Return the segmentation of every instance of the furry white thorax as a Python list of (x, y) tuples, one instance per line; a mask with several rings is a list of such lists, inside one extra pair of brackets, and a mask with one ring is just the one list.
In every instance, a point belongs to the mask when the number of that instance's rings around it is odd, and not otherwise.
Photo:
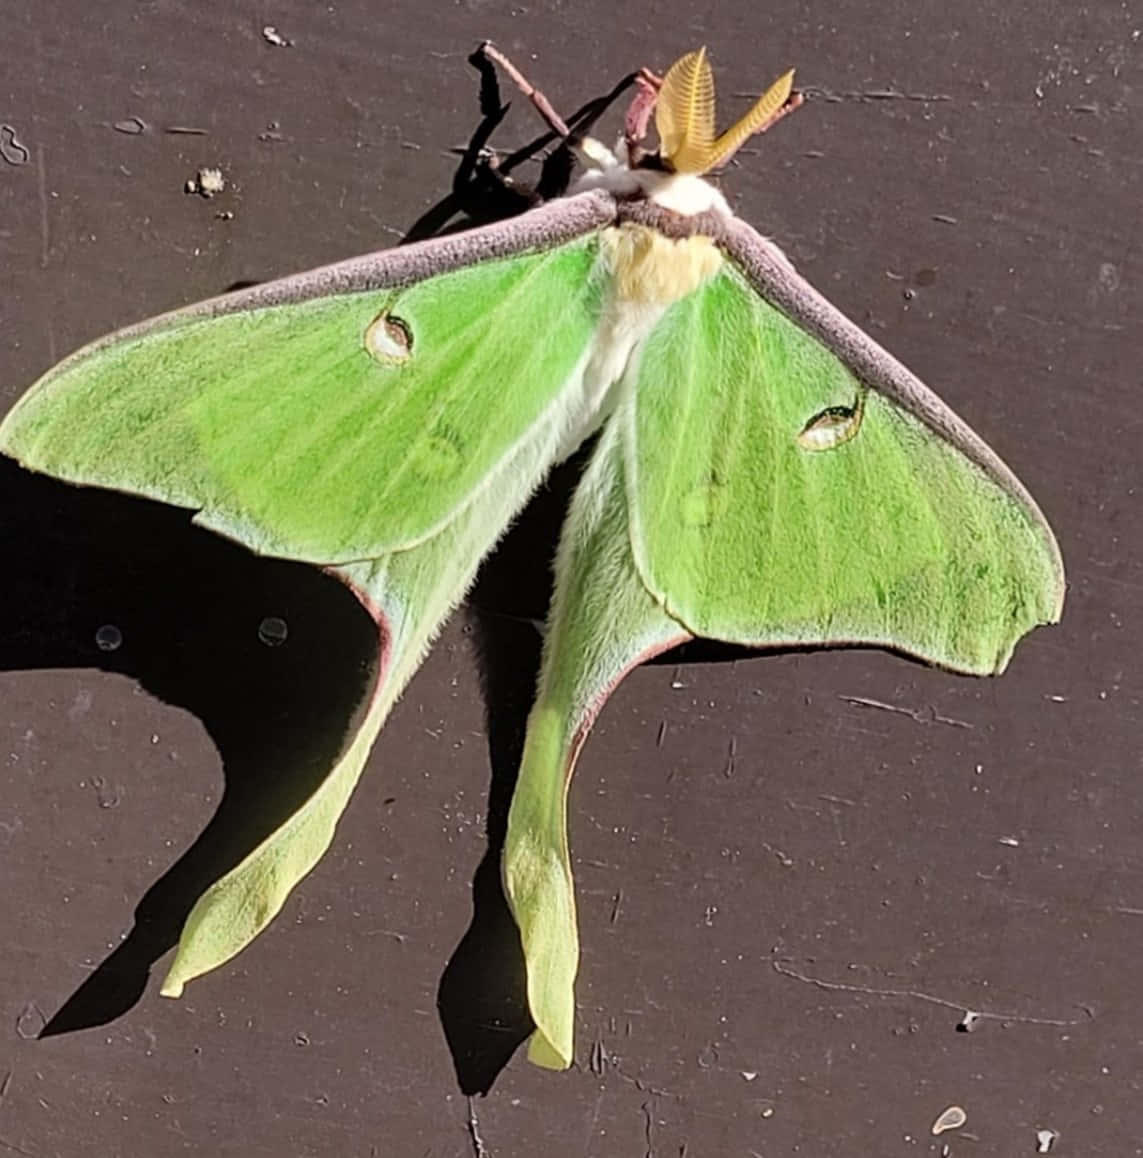
[(599, 188), (620, 196), (642, 195), (648, 200), (668, 210), (686, 216), (712, 211), (731, 216), (732, 212), (721, 192), (698, 175), (670, 173), (662, 170), (629, 168), (625, 144), (619, 143), (618, 156), (600, 142), (592, 138), (584, 138), (577, 151), (586, 169), (569, 190), (572, 194)]
[(566, 412), (556, 455), (557, 461), (563, 461), (596, 431), (617, 406), (617, 389), (636, 347), (651, 331), (667, 308), (665, 304), (624, 301), (613, 297), (606, 305), (600, 320), (595, 339), (573, 375), (579, 381), (578, 389), (569, 393), (570, 403)]
[[(570, 402), (564, 413), (558, 455), (561, 460), (571, 454), (619, 406), (623, 377), (642, 340), (651, 332), (671, 302), (709, 275), (720, 260), (707, 238), (670, 242), (662, 238), (648, 246), (627, 245), (618, 230), (608, 230), (601, 240), (602, 272), (610, 282), (595, 338), (574, 374), (579, 387), (565, 396)], [(732, 214), (721, 192), (696, 175), (629, 168), (624, 144), (620, 144), (618, 157), (595, 139), (585, 138), (578, 150), (587, 170), (572, 187), (571, 194), (599, 188), (620, 196), (642, 196), (665, 209), (688, 216), (711, 211)], [(648, 235), (653, 232), (639, 226), (636, 231)]]

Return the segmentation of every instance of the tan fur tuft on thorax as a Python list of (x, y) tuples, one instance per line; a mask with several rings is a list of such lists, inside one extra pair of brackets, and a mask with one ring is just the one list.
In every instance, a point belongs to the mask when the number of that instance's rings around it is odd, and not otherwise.
[(634, 224), (604, 230), (601, 235), (601, 256), (614, 281), (615, 295), (620, 301), (668, 305), (690, 294), (716, 273), (723, 263), (723, 257), (711, 239), (699, 235), (678, 239), (671, 239), (652, 229)]

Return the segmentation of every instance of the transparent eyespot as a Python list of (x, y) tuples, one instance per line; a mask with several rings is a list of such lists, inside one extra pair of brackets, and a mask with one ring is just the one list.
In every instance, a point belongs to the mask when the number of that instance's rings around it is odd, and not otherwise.
[(864, 393), (861, 393), (853, 406), (834, 406), (821, 411), (809, 421), (798, 436), (797, 441), (804, 450), (817, 451), (833, 449), (847, 442), (857, 434), (862, 421), (864, 409)]
[(402, 363), (410, 358), (413, 345), (412, 331), (404, 320), (392, 314), (382, 313), (368, 326), (364, 334), (364, 347), (369, 354), (383, 364), (393, 365)]

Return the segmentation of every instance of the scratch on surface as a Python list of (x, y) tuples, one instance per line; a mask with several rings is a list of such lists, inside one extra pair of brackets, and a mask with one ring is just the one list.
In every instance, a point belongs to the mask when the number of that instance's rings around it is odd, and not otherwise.
[(656, 747), (661, 748), (666, 736), (668, 728), (668, 724), (666, 720), (662, 720), (659, 727), (656, 742)]
[(403, 944), (408, 940), (408, 934), (385, 928), (378, 928), (378, 929), (362, 931), (361, 936), (371, 936), (380, 935), (394, 938), (398, 943)]
[(607, 1059), (611, 1067), (620, 1079), (633, 1086), (642, 1093), (649, 1093), (654, 1096), (676, 1099), (677, 1095), (666, 1089), (657, 1087), (637, 1076), (628, 1073), (622, 1068), (621, 1059), (614, 1054), (610, 1054)]
[[(46, 168), (43, 145), (37, 145), (36, 152), (40, 209), (41, 241), (41, 268), (46, 268), (49, 256), (49, 246), (50, 240), (47, 195)], [(55, 361), (55, 354), (53, 349), (51, 358)]]
[(620, 913), (624, 895), (621, 887), (614, 895), (612, 909), (609, 921), (610, 925), (616, 923)]
[[(831, 103), (850, 101), (869, 103), (887, 101), (901, 101), (923, 103), (951, 102), (953, 98), (950, 94), (932, 93), (908, 93), (891, 88), (854, 91), (839, 91), (813, 85), (807, 85), (798, 89), (807, 99), (819, 99)], [(744, 93), (734, 93), (735, 97), (757, 99), (757, 94)]]
[(26, 1156), (26, 1158), (36, 1158), (33, 1153), (0, 1137), (0, 1147), (2, 1147), (7, 1151), (21, 1155)]
[(13, 1075), (13, 1071), (9, 1068), (0, 1084), (0, 1102), (6, 1097), (11, 1085)]
[(645, 1120), (645, 1153), (644, 1158), (653, 1158), (654, 1153), (653, 1134), (653, 1099), (643, 1103), (642, 1108)]
[(781, 849), (771, 845), (766, 842), (761, 842), (761, 847), (776, 857), (784, 867), (792, 867), (795, 863), (793, 859)]
[(846, 841), (843, 834), (838, 805), (830, 801), (829, 810), (838, 844), (843, 849), (846, 845)]
[(1070, 1020), (1035, 1017), (1013, 1013), (980, 1010), (962, 1002), (957, 1002), (916, 990), (898, 989), (881, 989), (825, 980), (799, 972), (782, 959), (774, 959), (771, 963), (774, 970), (782, 975), (827, 991), (852, 993), (878, 997), (911, 999), (950, 1009), (960, 1013), (971, 1012), (975, 1020), (992, 1020), (1004, 1022), (1057, 1027), (1068, 1027), (1094, 1020), (1094, 1015), (1085, 1005), (1079, 1005), (1086, 1017)]
[(726, 762), (724, 766), (723, 773), (724, 777), (728, 779), (732, 777), (734, 773), (736, 763), (737, 741), (736, 736), (732, 736), (728, 745), (728, 752)]
[(842, 701), (859, 707), (879, 710), (907, 716), (920, 724), (942, 723), (950, 726), (969, 729), (975, 727), (972, 723), (940, 714), (936, 709), (930, 706), (927, 711), (894, 705), (873, 698), (841, 694), (837, 697)]
[(467, 1129), (472, 1143), (474, 1158), (488, 1158), (489, 1153), (480, 1132), (479, 1123), (475, 1108), (474, 1098), (470, 1095), (467, 1099), (468, 1105)]
[(587, 1134), (587, 1140), (584, 1149), (584, 1158), (587, 1158), (590, 1151), (602, 1104), (606, 1093), (605, 1089), (601, 1088), (596, 1100)]

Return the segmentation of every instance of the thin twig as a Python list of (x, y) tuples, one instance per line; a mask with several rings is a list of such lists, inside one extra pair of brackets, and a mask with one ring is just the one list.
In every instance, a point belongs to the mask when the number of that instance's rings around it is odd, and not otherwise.
[(484, 41), (478, 50), (483, 56), (497, 64), (501, 69), (530, 101), (550, 128), (562, 138), (568, 137), (569, 129), (542, 92), (529, 82), (504, 54), (499, 51), (490, 41)]

